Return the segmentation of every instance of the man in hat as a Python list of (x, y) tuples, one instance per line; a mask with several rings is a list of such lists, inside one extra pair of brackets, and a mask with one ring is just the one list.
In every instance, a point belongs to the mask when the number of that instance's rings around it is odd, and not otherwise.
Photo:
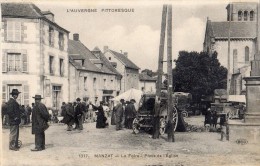
[(131, 99), (129, 103), (125, 108), (125, 112), (126, 124), (126, 128), (131, 129), (132, 129), (132, 123), (134, 119), (136, 114), (136, 110), (134, 105), (135, 101), (134, 99)]
[(45, 149), (45, 130), (49, 127), (48, 122), (49, 118), (49, 114), (47, 109), (45, 105), (42, 102), (41, 104), (41, 99), (44, 99), (40, 96), (42, 95), (35, 95), (35, 97), (33, 97), (35, 100), (35, 106), (33, 107), (32, 116), (32, 134), (35, 134), (35, 148), (30, 150), (33, 151), (40, 151)]
[(83, 106), (81, 102), (80, 103), (81, 99), (79, 98), (76, 99), (75, 114), (75, 121), (76, 125), (74, 129), (84, 130), (83, 129), (83, 118), (82, 120), (83, 114)]
[(121, 99), (119, 103), (115, 106), (116, 121), (116, 130), (121, 130), (122, 128), (122, 122), (123, 118), (122, 120), (123, 116), (124, 108), (123, 109), (124, 99)]
[(10, 132), (9, 139), (9, 149), (11, 150), (15, 150), (15, 151), (19, 150), (20, 146), (18, 145), (19, 133), (19, 125), (21, 122), (21, 112), (20, 107), (17, 101), (15, 100), (17, 99), (20, 92), (19, 93), (18, 89), (13, 89), (11, 93), (10, 93), (12, 97), (11, 97), (7, 103), (7, 113), (9, 117)]

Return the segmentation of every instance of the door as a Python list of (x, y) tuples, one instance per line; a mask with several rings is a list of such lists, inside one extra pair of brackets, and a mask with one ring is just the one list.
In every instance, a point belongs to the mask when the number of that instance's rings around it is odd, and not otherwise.
[(53, 93), (52, 91), (53, 101), (52, 99), (53, 103), (53, 107), (57, 110), (59, 110), (61, 106), (61, 86), (53, 86)]

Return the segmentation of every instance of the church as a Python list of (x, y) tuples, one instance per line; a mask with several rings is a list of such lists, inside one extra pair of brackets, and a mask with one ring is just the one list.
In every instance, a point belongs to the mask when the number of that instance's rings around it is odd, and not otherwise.
[[(211, 54), (216, 51), (218, 54), (218, 58), (221, 65), (227, 68), (228, 66), (228, 55), (230, 56), (229, 61), (229, 66), (231, 77), (230, 84), (230, 88), (229, 95), (238, 95), (245, 94), (246, 90), (245, 82), (242, 78), (250, 76), (251, 66), (251, 62), (254, 58), (256, 47), (257, 13), (257, 3), (251, 2), (234, 2), (227, 5), (227, 21), (215, 22), (210, 20), (209, 18), (207, 19), (205, 35), (203, 46), (203, 51), (207, 51)], [(230, 39), (230, 44), (228, 44), (229, 42)]]

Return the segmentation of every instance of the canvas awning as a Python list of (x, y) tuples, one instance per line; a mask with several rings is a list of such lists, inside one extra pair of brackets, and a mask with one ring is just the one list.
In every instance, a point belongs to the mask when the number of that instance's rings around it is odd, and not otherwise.
[(246, 103), (246, 99), (245, 95), (229, 95), (229, 99), (228, 97), (229, 102), (235, 102)]

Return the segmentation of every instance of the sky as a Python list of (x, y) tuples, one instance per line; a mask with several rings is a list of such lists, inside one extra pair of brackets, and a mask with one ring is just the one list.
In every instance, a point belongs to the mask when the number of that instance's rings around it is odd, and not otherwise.
[[(162, 13), (162, 7), (164, 3), (172, 4), (172, 45), (173, 59), (177, 59), (179, 51), (185, 50), (188, 51), (202, 51), (206, 25), (207, 17), (213, 21), (226, 21), (227, 15), (226, 7), (230, 1), (220, 0), (203, 0), (197, 1), (185, 0), (163, 1), (139, 1), (68, 1), (63, 2), (61, 1), (34, 2), (43, 11), (50, 10), (55, 16), (55, 22), (62, 27), (70, 31), (70, 39), (73, 39), (73, 34), (78, 33), (81, 42), (92, 51), (96, 45), (103, 51), (103, 47), (107, 46), (112, 50), (119, 52), (128, 52), (128, 58), (142, 69), (150, 69), (156, 72), (158, 61)], [(101, 11), (107, 9), (119, 9), (128, 9), (134, 12), (107, 12)], [(76, 9), (93, 9), (98, 12), (74, 12)], [(165, 61), (166, 59), (166, 48), (164, 52)], [(165, 49), (167, 43), (165, 42)]]

